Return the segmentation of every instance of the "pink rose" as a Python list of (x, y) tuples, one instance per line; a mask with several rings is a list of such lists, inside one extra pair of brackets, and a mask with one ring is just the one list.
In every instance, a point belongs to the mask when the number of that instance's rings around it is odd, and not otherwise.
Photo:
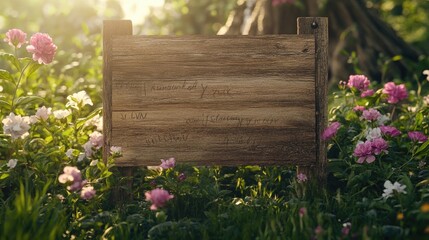
[(349, 88), (354, 88), (362, 92), (367, 90), (369, 86), (370, 82), (366, 76), (362, 75), (350, 75), (349, 77), (348, 84)]
[(33, 60), (38, 62), (40, 64), (45, 63), (43, 64), (48, 64), (52, 62), (57, 49), (57, 47), (52, 41), (51, 37), (47, 34), (39, 33), (35, 33), (30, 39), (30, 45), (26, 47), (28, 52), (33, 53)]
[(428, 139), (428, 137), (421, 132), (417, 131), (412, 131), (408, 132), (408, 137), (413, 141), (422, 142), (426, 142)]
[(83, 187), (80, 195), (82, 199), (87, 200), (91, 199), (92, 198), (96, 195), (96, 192), (93, 187), (89, 185), (90, 186)]
[(362, 112), (366, 109), (365, 108), (364, 106), (358, 106), (360, 105), (356, 106), (352, 109), (357, 112), (359, 111)]
[(158, 189), (158, 188), (153, 190), (145, 193), (146, 199), (146, 201), (151, 201), (152, 203), (151, 207), (149, 208), (152, 210), (156, 210), (161, 207), (164, 207), (168, 200), (169, 200), (175, 197), (174, 196), (169, 194), (169, 192), (163, 189)]
[(377, 138), (372, 140), (372, 149), (374, 154), (377, 155), (381, 154), (382, 152), (384, 153), (388, 153), (387, 148), (388, 150), (388, 143), (382, 138)]
[(372, 108), (371, 108), (367, 110), (364, 110), (362, 114), (362, 118), (363, 118), (368, 121), (376, 121), (380, 116), (381, 118), (381, 113), (378, 111)]
[(23, 45), (22, 44), (26, 43), (26, 38), (27, 34), (21, 30), (19, 29), (10, 29), (6, 34), (6, 38), (3, 40), (6, 42), (11, 46), (18, 48), (19, 48)]
[(390, 126), (381, 126), (379, 127), (382, 133), (388, 136), (395, 137), (400, 135), (402, 133), (399, 130), (394, 127)]
[(383, 93), (388, 95), (388, 103), (390, 103), (394, 104), (408, 97), (408, 94), (404, 84), (396, 85), (392, 82), (389, 82), (384, 85)]
[(375, 161), (375, 156), (373, 156), (373, 152), (372, 143), (371, 141), (367, 141), (365, 142), (359, 142), (356, 147), (353, 154), (356, 157), (358, 157), (358, 161), (357, 162), (362, 164), (363, 163), (366, 161), (367, 163), (371, 163)]
[(322, 135), (322, 139), (325, 140), (332, 138), (336, 134), (338, 130), (341, 126), (342, 125), (338, 122), (333, 122), (325, 129)]
[(365, 97), (369, 97), (373, 95), (374, 94), (374, 90), (370, 89), (368, 90), (366, 90), (361, 93), (361, 97), (363, 98)]

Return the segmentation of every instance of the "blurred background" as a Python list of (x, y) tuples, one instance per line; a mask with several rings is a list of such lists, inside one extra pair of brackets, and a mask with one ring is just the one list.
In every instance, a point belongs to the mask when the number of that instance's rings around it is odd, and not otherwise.
[[(416, 76), (420, 77), (423, 70), (429, 68), (429, 0), (355, 0), (351, 1), (335, 0), (75, 0), (71, 1), (59, 0), (1, 0), (0, 5), (0, 38), (9, 28), (19, 28), (28, 33), (28, 37), (37, 32), (45, 32), (51, 36), (58, 47), (58, 51), (52, 67), (43, 69), (38, 77), (28, 84), (28, 92), (37, 85), (38, 94), (55, 93), (45, 97), (55, 105), (61, 97), (80, 89), (94, 89), (91, 93), (96, 102), (100, 103), (102, 60), (102, 43), (101, 32), (103, 19), (132, 19), (134, 28), (134, 34), (166, 35), (178, 35), (201, 34), (207, 35), (224, 34), (267, 34), (296, 33), (296, 16), (329, 16), (330, 32), (330, 77), (333, 88), (339, 80), (347, 80), (348, 74), (365, 74), (373, 81), (382, 82), (398, 79), (405, 81)], [(2, 43), (0, 50), (9, 51), (8, 46)], [(21, 54), (25, 56), (25, 50), (21, 49)]]

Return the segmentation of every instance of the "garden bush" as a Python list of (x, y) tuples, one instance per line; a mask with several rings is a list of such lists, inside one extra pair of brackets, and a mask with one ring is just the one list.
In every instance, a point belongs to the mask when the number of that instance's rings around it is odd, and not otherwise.
[[(121, 157), (121, 146), (113, 146), (107, 163), (101, 157), (103, 143), (100, 98), (88, 93), (87, 85), (60, 98), (56, 96), (61, 85), (49, 74), (60, 46), (48, 34), (36, 33), (29, 37), (22, 30), (14, 29), (6, 33), (3, 49), (9, 49), (0, 54), (2, 64), (0, 72), (0, 116), (2, 120), (0, 142), (0, 239), (7, 239), (410, 239), (429, 238), (429, 167), (427, 163), (429, 150), (428, 88), (429, 71), (414, 73), (414, 82), (397, 79), (379, 85), (362, 75), (351, 75), (347, 81), (340, 82), (337, 90), (330, 95), (330, 123), (322, 136), (328, 143), (328, 177), (326, 186), (321, 187), (318, 181), (291, 167), (244, 166), (240, 167), (196, 167), (176, 162), (173, 155), (160, 160), (160, 166), (137, 168), (132, 178), (132, 186), (127, 185), (130, 179), (122, 176), (115, 166), (115, 159)], [(119, 192), (129, 196), (116, 202)], [(81, 67), (78, 71), (95, 71)], [(43, 95), (38, 86), (43, 86)]]

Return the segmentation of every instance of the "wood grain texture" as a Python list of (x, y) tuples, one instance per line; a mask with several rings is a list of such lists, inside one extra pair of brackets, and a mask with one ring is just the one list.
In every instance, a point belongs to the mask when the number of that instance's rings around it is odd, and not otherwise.
[[(298, 26), (298, 34), (313, 34), (315, 39), (316, 57), (316, 97), (315, 101), (316, 105), (316, 124), (317, 162), (314, 170), (317, 177), (322, 184), (326, 182), (327, 153), (326, 146), (326, 142), (321, 137), (323, 132), (327, 125), (328, 111), (327, 103), (328, 81), (328, 18), (314, 17), (316, 18), (298, 18), (297, 24)], [(314, 171), (306, 169), (305, 171)]]
[(320, 65), (316, 59), (318, 55), (315, 34), (309, 34), (270, 36), (215, 36), (211, 37), (197, 36), (176, 37), (170, 36), (112, 36), (107, 58), (107, 73), (111, 90), (110, 95), (105, 97), (110, 114), (105, 115), (105, 128), (108, 127), (106, 144), (122, 146), (124, 156), (115, 163), (120, 166), (135, 166), (158, 165), (161, 158), (175, 157), (180, 162), (192, 163), (198, 165), (219, 165), (228, 166), (253, 164), (266, 165), (281, 165), (288, 164), (304, 166), (313, 166), (319, 163), (317, 159), (321, 154), (318, 140), (320, 104), (315, 100), (319, 97), (316, 67)]
[(112, 44), (111, 40), (112, 36), (117, 35), (132, 35), (132, 25), (131, 21), (125, 20), (104, 20), (103, 23), (103, 121), (104, 119), (103, 126), (104, 143), (103, 152), (103, 158), (104, 162), (107, 162), (107, 159), (110, 153), (111, 139), (112, 138), (111, 134), (112, 128), (111, 124), (112, 112), (112, 77), (111, 64), (110, 64), (112, 56), (111, 50)]

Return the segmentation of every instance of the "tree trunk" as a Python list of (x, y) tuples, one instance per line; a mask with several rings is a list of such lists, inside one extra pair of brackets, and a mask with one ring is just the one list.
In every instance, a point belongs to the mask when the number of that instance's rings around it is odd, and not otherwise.
[[(404, 76), (408, 70), (404, 59), (417, 61), (420, 53), (402, 40), (389, 25), (378, 17), (374, 9), (367, 8), (363, 0), (344, 1), (340, 0), (328, 0), (326, 4), (320, 8), (318, 0), (302, 0), (297, 4), (284, 4), (277, 6), (272, 6), (271, 0), (238, 0), (236, 8), (231, 13), (226, 23), (217, 34), (224, 35), (232, 35), (241, 34), (245, 35), (266, 34), (296, 34), (296, 18), (302, 16), (328, 16), (329, 20), (330, 44), (330, 74), (331, 84), (335, 84), (340, 80), (347, 80), (349, 74), (357, 74), (353, 65), (349, 63), (349, 55), (343, 54), (355, 52), (357, 57), (354, 61), (363, 73), (372, 80), (381, 82), (389, 80), (393, 76)], [(384, 71), (380, 66), (380, 60), (382, 65), (389, 63), (389, 71)], [(402, 59), (396, 58), (392, 61), (395, 56), (402, 56)]]

